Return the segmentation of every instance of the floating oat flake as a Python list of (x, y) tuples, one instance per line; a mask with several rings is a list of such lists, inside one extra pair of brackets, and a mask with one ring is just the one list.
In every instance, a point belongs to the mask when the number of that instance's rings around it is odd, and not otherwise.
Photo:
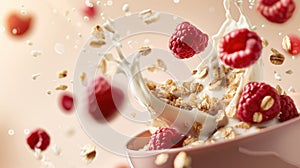
[(44, 53), (40, 50), (33, 50), (32, 49), (31, 54), (33, 57), (38, 57), (42, 55)]
[(105, 39), (105, 35), (103, 30), (100, 25), (95, 25), (97, 26), (94, 26), (92, 31), (91, 34), (91, 35), (97, 39), (99, 39), (100, 41), (100, 39), (104, 40)]
[(148, 9), (141, 11), (139, 14), (139, 15), (146, 24), (150, 24), (157, 21), (159, 19), (160, 15), (160, 13), (158, 12), (154, 12), (150, 9)]
[(288, 70), (284, 73), (291, 75), (289, 74), (293, 74), (293, 71), (291, 70)]
[(33, 44), (33, 42), (31, 40), (27, 40), (26, 43), (28, 46), (32, 46)]
[(60, 85), (56, 87), (55, 90), (65, 90), (69, 87), (65, 85), (64, 85)]
[(107, 43), (105, 41), (101, 39), (102, 40), (94, 40), (89, 43), (90, 46), (92, 47), (99, 48)]
[(59, 147), (55, 144), (54, 144), (51, 149), (52, 149), (52, 152), (55, 153), (53, 154), (58, 156), (61, 155), (61, 151), (62, 152), (60, 147)]
[(49, 89), (47, 92), (48, 95), (51, 95), (52, 93)]
[(32, 79), (35, 80), (42, 74), (39, 73), (34, 74), (32, 75)]
[(282, 79), (280, 74), (275, 71), (274, 74), (274, 78), (279, 81), (283, 80)]
[(130, 9), (128, 4), (124, 4), (122, 7), (122, 11), (127, 13), (128, 11), (129, 13), (129, 9)]
[(297, 92), (296, 91), (294, 87), (290, 86), (288, 89), (288, 92), (293, 93)]
[(89, 164), (90, 163), (95, 159), (96, 155), (96, 147), (94, 145), (88, 144), (84, 146), (81, 149), (81, 154), (80, 154), (82, 157), (86, 162), (87, 163)]
[(62, 71), (58, 73), (58, 78), (63, 78), (67, 77), (68, 71), (66, 70), (62, 70)]

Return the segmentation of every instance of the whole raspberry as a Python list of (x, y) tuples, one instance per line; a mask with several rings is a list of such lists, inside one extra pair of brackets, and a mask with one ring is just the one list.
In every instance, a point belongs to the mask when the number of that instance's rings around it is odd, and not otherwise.
[(260, 38), (256, 33), (245, 28), (243, 29), (238, 29), (234, 30), (222, 37), (221, 41), (220, 39), (219, 54), (220, 58), (225, 64), (234, 68), (245, 68), (255, 63), (259, 58), (262, 51), (262, 42)]
[(283, 23), (287, 21), (292, 16), (294, 11), (295, 11), (295, 4), (293, 0), (258, 0), (256, 8), (258, 12), (260, 12), (265, 18), (271, 22), (276, 23)]
[(46, 150), (48, 147), (50, 143), (50, 137), (46, 131), (42, 129), (39, 128), (31, 132), (27, 138), (26, 141), (29, 146), (32, 150), (40, 149), (42, 151)]
[(150, 137), (149, 146), (149, 150), (156, 150), (167, 149), (171, 148), (182, 147), (183, 141), (185, 136), (178, 133), (178, 131), (172, 128), (162, 128), (158, 130)]
[(100, 76), (100, 77), (95, 78), (90, 84), (89, 82), (88, 91), (88, 110), (89, 112), (95, 120), (100, 121), (112, 119), (112, 118), (117, 112), (117, 108), (122, 102), (124, 97), (123, 92), (119, 89), (111, 86), (105, 78)]
[(278, 117), (278, 119), (280, 122), (284, 122), (285, 121), (299, 116), (299, 114), (292, 98), (286, 95), (280, 95), (281, 111)]
[(172, 35), (169, 41), (169, 48), (177, 58), (183, 59), (185, 58), (189, 58), (201, 52), (207, 47), (208, 43), (208, 35), (202, 32), (194, 26), (188, 22), (182, 22), (177, 26), (175, 31)]
[(275, 89), (269, 85), (262, 82), (261, 83), (257, 82), (250, 82), (244, 86), (239, 103), (237, 113), (237, 117), (238, 115), (239, 119), (245, 122), (252, 123), (260, 123), (271, 120), (277, 116), (279, 114), (280, 110), (280, 98)]
[(73, 107), (74, 109), (74, 99), (71, 93), (66, 92), (62, 92), (59, 97), (59, 104), (62, 110), (66, 111), (64, 112), (68, 112), (72, 111)]

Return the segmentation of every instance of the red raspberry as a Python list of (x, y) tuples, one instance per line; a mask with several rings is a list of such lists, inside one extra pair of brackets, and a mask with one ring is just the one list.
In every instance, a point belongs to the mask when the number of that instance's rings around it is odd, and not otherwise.
[(296, 35), (287, 35), (283, 38), (282, 42), (282, 46), (284, 50), (293, 55), (298, 55), (300, 52), (300, 37)]
[(299, 114), (292, 98), (286, 95), (280, 95), (281, 111), (279, 115), (279, 120), (280, 122), (284, 122), (285, 121), (299, 116)]
[(59, 98), (59, 104), (62, 109), (66, 112), (68, 112), (72, 111), (72, 110), (74, 106), (74, 100), (72, 95), (70, 94), (72, 93), (65, 92), (61, 93), (61, 94)]
[(294, 4), (293, 0), (258, 0), (256, 8), (258, 12), (260, 12), (265, 18), (271, 22), (276, 23), (283, 23), (287, 21), (292, 16), (295, 9), (295, 2)]
[(11, 35), (15, 37), (23, 37), (23, 35), (27, 34), (32, 26), (33, 16), (29, 14), (23, 15), (17, 12), (11, 12), (7, 17), (6, 21), (7, 29), (10, 34)]
[(234, 68), (244, 68), (249, 66), (255, 63), (259, 58), (262, 51), (262, 42), (259, 36), (254, 32), (244, 28), (245, 29), (237, 29), (233, 31), (232, 31), (223, 37), (220, 41), (220, 45), (219, 54), (220, 58), (225, 64)]
[(46, 150), (48, 147), (50, 143), (50, 137), (46, 131), (42, 129), (36, 129), (36, 130), (30, 133), (26, 140), (27, 142), (27, 143), (32, 150), (39, 149), (42, 151)]
[(89, 84), (88, 89), (88, 98), (89, 112), (95, 120), (100, 121), (104, 121), (104, 119), (108, 120), (113, 118), (112, 117), (118, 112), (117, 108), (121, 103), (123, 99), (124, 96), (121, 90), (117, 88), (111, 86), (108, 82), (104, 77), (97, 77)]
[(89, 17), (91, 19), (95, 17), (97, 13), (97, 9), (94, 4), (94, 3), (89, 2), (89, 3), (84, 5), (83, 10), (82, 8), (83, 15)]
[[(244, 86), (242, 94), (239, 102), (237, 114), (240, 120), (250, 123), (261, 123), (267, 121), (268, 121), (274, 118), (279, 114), (280, 110), (280, 98), (275, 89), (269, 85), (262, 82), (261, 83), (257, 82), (249, 82), (248, 84)], [(266, 96), (270, 96), (273, 100), (273, 105), (267, 109), (263, 109), (261, 106), (263, 100)]]
[(156, 150), (167, 149), (171, 148), (182, 147), (183, 142), (185, 138), (184, 138), (185, 136), (181, 134), (178, 133), (178, 131), (172, 128), (162, 128), (158, 130), (150, 137), (149, 146), (149, 150)]
[(194, 26), (188, 22), (182, 22), (177, 26), (175, 31), (172, 35), (169, 41), (169, 47), (170, 49), (176, 57), (181, 59), (188, 58), (192, 57), (192, 56), (201, 52), (207, 47), (208, 43), (208, 35), (202, 32)]

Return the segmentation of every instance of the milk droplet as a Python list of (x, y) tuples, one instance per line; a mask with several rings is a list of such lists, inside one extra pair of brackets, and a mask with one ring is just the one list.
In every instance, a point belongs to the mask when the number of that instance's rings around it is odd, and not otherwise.
[(27, 15), (28, 14), (27, 10), (22, 9), (21, 12), (20, 10), (21, 15)]
[(26, 43), (27, 45), (32, 46), (33, 44), (34, 43), (30, 40), (27, 40)]
[(89, 17), (87, 16), (85, 16), (83, 17), (84, 21), (89, 21)]
[(25, 130), (24, 128), (24, 134), (27, 135), (30, 133), (30, 130), (26, 128)]
[(173, 0), (174, 3), (179, 3), (181, 1), (179, 0)]
[(13, 129), (9, 129), (8, 131), (8, 135), (12, 135), (11, 136), (15, 134), (15, 131)]
[(56, 43), (54, 47), (55, 52), (58, 54), (62, 55), (64, 52), (64, 45), (63, 45), (60, 43)]

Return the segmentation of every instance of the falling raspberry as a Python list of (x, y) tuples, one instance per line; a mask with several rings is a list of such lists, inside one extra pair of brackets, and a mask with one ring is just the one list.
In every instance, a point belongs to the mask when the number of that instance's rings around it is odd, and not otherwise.
[(40, 128), (35, 130), (28, 135), (27, 140), (26, 138), (27, 143), (32, 150), (40, 149), (42, 151), (46, 150), (48, 147), (50, 143), (50, 137), (46, 131)]
[(295, 4), (293, 0), (258, 0), (257, 3), (257, 7), (256, 7), (258, 12), (271, 22), (276, 23), (283, 23), (290, 19), (292, 16), (295, 10)]
[(250, 123), (260, 123), (271, 120), (277, 116), (279, 114), (280, 110), (280, 98), (275, 88), (265, 83), (261, 82), (262, 83), (256, 82), (250, 82), (244, 86), (242, 94), (239, 102), (237, 114), (240, 120)]
[(88, 2), (87, 4), (86, 2), (82, 10), (83, 15), (89, 17), (91, 19), (95, 17), (97, 13), (97, 9), (95, 5), (93, 4), (95, 3)]
[(282, 42), (282, 46), (284, 50), (292, 55), (296, 55), (300, 54), (300, 37), (296, 35), (287, 35), (283, 38)]
[(181, 147), (183, 146), (183, 142), (185, 138), (185, 136), (179, 133), (178, 132), (178, 131), (172, 128), (162, 128), (158, 130), (150, 137), (149, 146), (149, 150), (157, 150), (173, 148)]
[(296, 106), (292, 98), (286, 95), (280, 95), (281, 111), (278, 117), (279, 121), (282, 122), (286, 121), (288, 120), (299, 116), (299, 114), (297, 110)]
[(32, 23), (33, 17), (29, 14), (23, 14), (14, 11), (14, 12), (9, 13), (6, 19), (6, 26), (9, 34), (13, 36), (14, 37), (22, 37), (29, 32), (30, 28), (32, 27)]
[(244, 28), (245, 29), (237, 29), (232, 31), (224, 36), (220, 41), (219, 54), (220, 58), (225, 64), (234, 68), (245, 68), (255, 63), (259, 58), (261, 54), (262, 50), (262, 42), (259, 36), (254, 32)]
[(200, 53), (201, 52), (207, 47), (208, 43), (208, 35), (202, 32), (194, 26), (188, 22), (182, 22), (177, 26), (175, 31), (172, 35), (169, 41), (169, 47), (170, 49), (176, 57), (181, 59), (188, 58)]
[(88, 91), (88, 110), (92, 117), (96, 120), (102, 122), (104, 119), (109, 120), (111, 119), (117, 114), (118, 110), (117, 106), (118, 107), (122, 104), (124, 97), (124, 96), (123, 92), (119, 89), (115, 87), (112, 87), (109, 83), (105, 78), (100, 76), (100, 77), (95, 78), (90, 84), (89, 82)]
[(74, 106), (74, 100), (72, 94), (67, 92), (62, 92), (59, 97), (59, 104), (62, 109), (66, 112), (69, 112), (73, 110)]

